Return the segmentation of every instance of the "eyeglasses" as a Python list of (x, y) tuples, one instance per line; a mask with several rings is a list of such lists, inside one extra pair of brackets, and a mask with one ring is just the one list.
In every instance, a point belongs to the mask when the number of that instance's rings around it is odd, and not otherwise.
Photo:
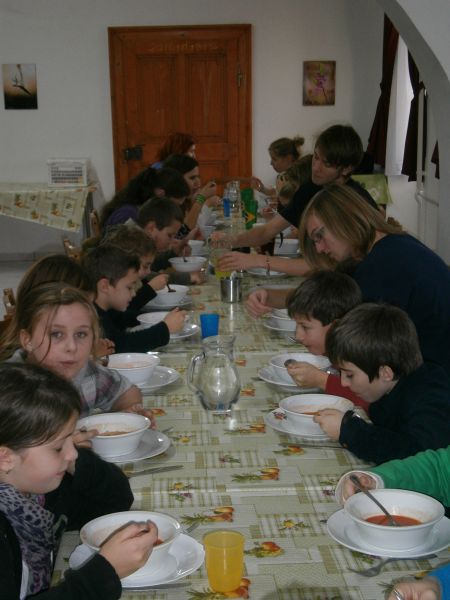
[(326, 231), (325, 226), (322, 226), (316, 231), (311, 235), (309, 236), (311, 241), (316, 245), (322, 241), (324, 237)]

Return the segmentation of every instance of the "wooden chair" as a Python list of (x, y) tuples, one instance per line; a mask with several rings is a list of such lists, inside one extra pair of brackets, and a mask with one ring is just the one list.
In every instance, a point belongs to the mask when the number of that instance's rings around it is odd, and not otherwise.
[(92, 209), (90, 213), (90, 231), (91, 237), (97, 237), (95, 238), (101, 237), (101, 234), (100, 221), (98, 213), (96, 209)]
[(80, 262), (81, 258), (81, 249), (74, 246), (71, 241), (67, 238), (63, 238), (63, 246), (65, 254), (78, 262)]

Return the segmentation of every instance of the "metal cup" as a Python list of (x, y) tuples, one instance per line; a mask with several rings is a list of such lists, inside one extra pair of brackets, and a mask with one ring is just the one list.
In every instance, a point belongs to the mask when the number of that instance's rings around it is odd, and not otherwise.
[(239, 302), (242, 298), (242, 286), (241, 288), (242, 280), (237, 277), (226, 277), (220, 279), (221, 300), (224, 302), (231, 303)]

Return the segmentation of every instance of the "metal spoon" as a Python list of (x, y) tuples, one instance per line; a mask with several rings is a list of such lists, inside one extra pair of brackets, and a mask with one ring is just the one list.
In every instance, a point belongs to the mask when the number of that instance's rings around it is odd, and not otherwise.
[(169, 283), (166, 284), (167, 288), (167, 289), (169, 293), (176, 292), (176, 290), (172, 289), (169, 284)]
[(355, 474), (351, 474), (349, 478), (354, 485), (363, 493), (369, 497), (382, 511), (388, 519), (391, 526), (395, 526), (396, 527), (400, 526), (395, 520), (394, 518), (380, 502), (363, 486), (359, 479)]
[(284, 363), (284, 365), (287, 369), (289, 366), (293, 366), (299, 362), (294, 359), (287, 359)]

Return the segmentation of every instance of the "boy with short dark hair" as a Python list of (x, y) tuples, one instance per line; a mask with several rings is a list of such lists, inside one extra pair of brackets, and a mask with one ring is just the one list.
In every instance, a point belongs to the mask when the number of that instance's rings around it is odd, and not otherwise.
[(414, 325), (406, 313), (395, 306), (372, 304), (361, 304), (345, 315), (341, 320), (331, 327), (326, 340), (326, 351), (332, 363), (341, 369), (341, 384), (348, 387), (369, 403), (369, 416), (372, 422), (367, 423), (349, 411), (345, 413), (332, 409), (322, 410), (314, 419), (331, 438), (337, 440), (344, 446), (361, 458), (378, 464), (396, 458), (403, 458), (427, 449), (435, 449), (447, 446), (450, 439), (450, 381), (445, 371), (437, 364), (423, 362)]
[[(302, 282), (288, 298), (287, 307), (289, 316), (296, 321), (296, 340), (303, 344), (309, 352), (315, 355), (325, 355), (326, 351), (325, 346), (326, 334), (335, 321), (343, 316), (362, 301), (360, 289), (353, 279), (345, 274), (332, 271), (317, 271)], [(350, 399), (353, 403), (367, 410), (369, 404), (352, 392), (341, 385), (339, 376), (321, 370), (307, 362), (299, 362), (288, 367), (288, 372), (299, 387), (311, 387), (318, 388), (329, 394), (340, 396)]]
[[(169, 259), (177, 256), (177, 253), (170, 248), (173, 243), (186, 245), (186, 240), (175, 240), (176, 236), (182, 225), (183, 221), (183, 212), (181, 208), (172, 201), (166, 198), (152, 198), (143, 204), (139, 211), (136, 222), (153, 241), (156, 247), (157, 254), (152, 263), (151, 267), (152, 271), (157, 272), (171, 267)], [(199, 284), (204, 281), (203, 276), (199, 273), (177, 273), (170, 276), (170, 282), (188, 285), (192, 283)]]
[[(170, 338), (170, 330), (168, 324), (164, 321), (143, 330), (128, 332), (115, 319), (115, 311), (125, 312), (135, 293), (135, 286), (139, 279), (140, 260), (136, 257), (128, 254), (114, 245), (103, 244), (87, 252), (83, 259), (83, 267), (97, 287), (97, 296), (94, 302), (105, 337), (114, 342), (116, 352), (145, 352), (168, 343)], [(176, 310), (176, 314), (181, 327), (184, 321), (185, 312)]]

